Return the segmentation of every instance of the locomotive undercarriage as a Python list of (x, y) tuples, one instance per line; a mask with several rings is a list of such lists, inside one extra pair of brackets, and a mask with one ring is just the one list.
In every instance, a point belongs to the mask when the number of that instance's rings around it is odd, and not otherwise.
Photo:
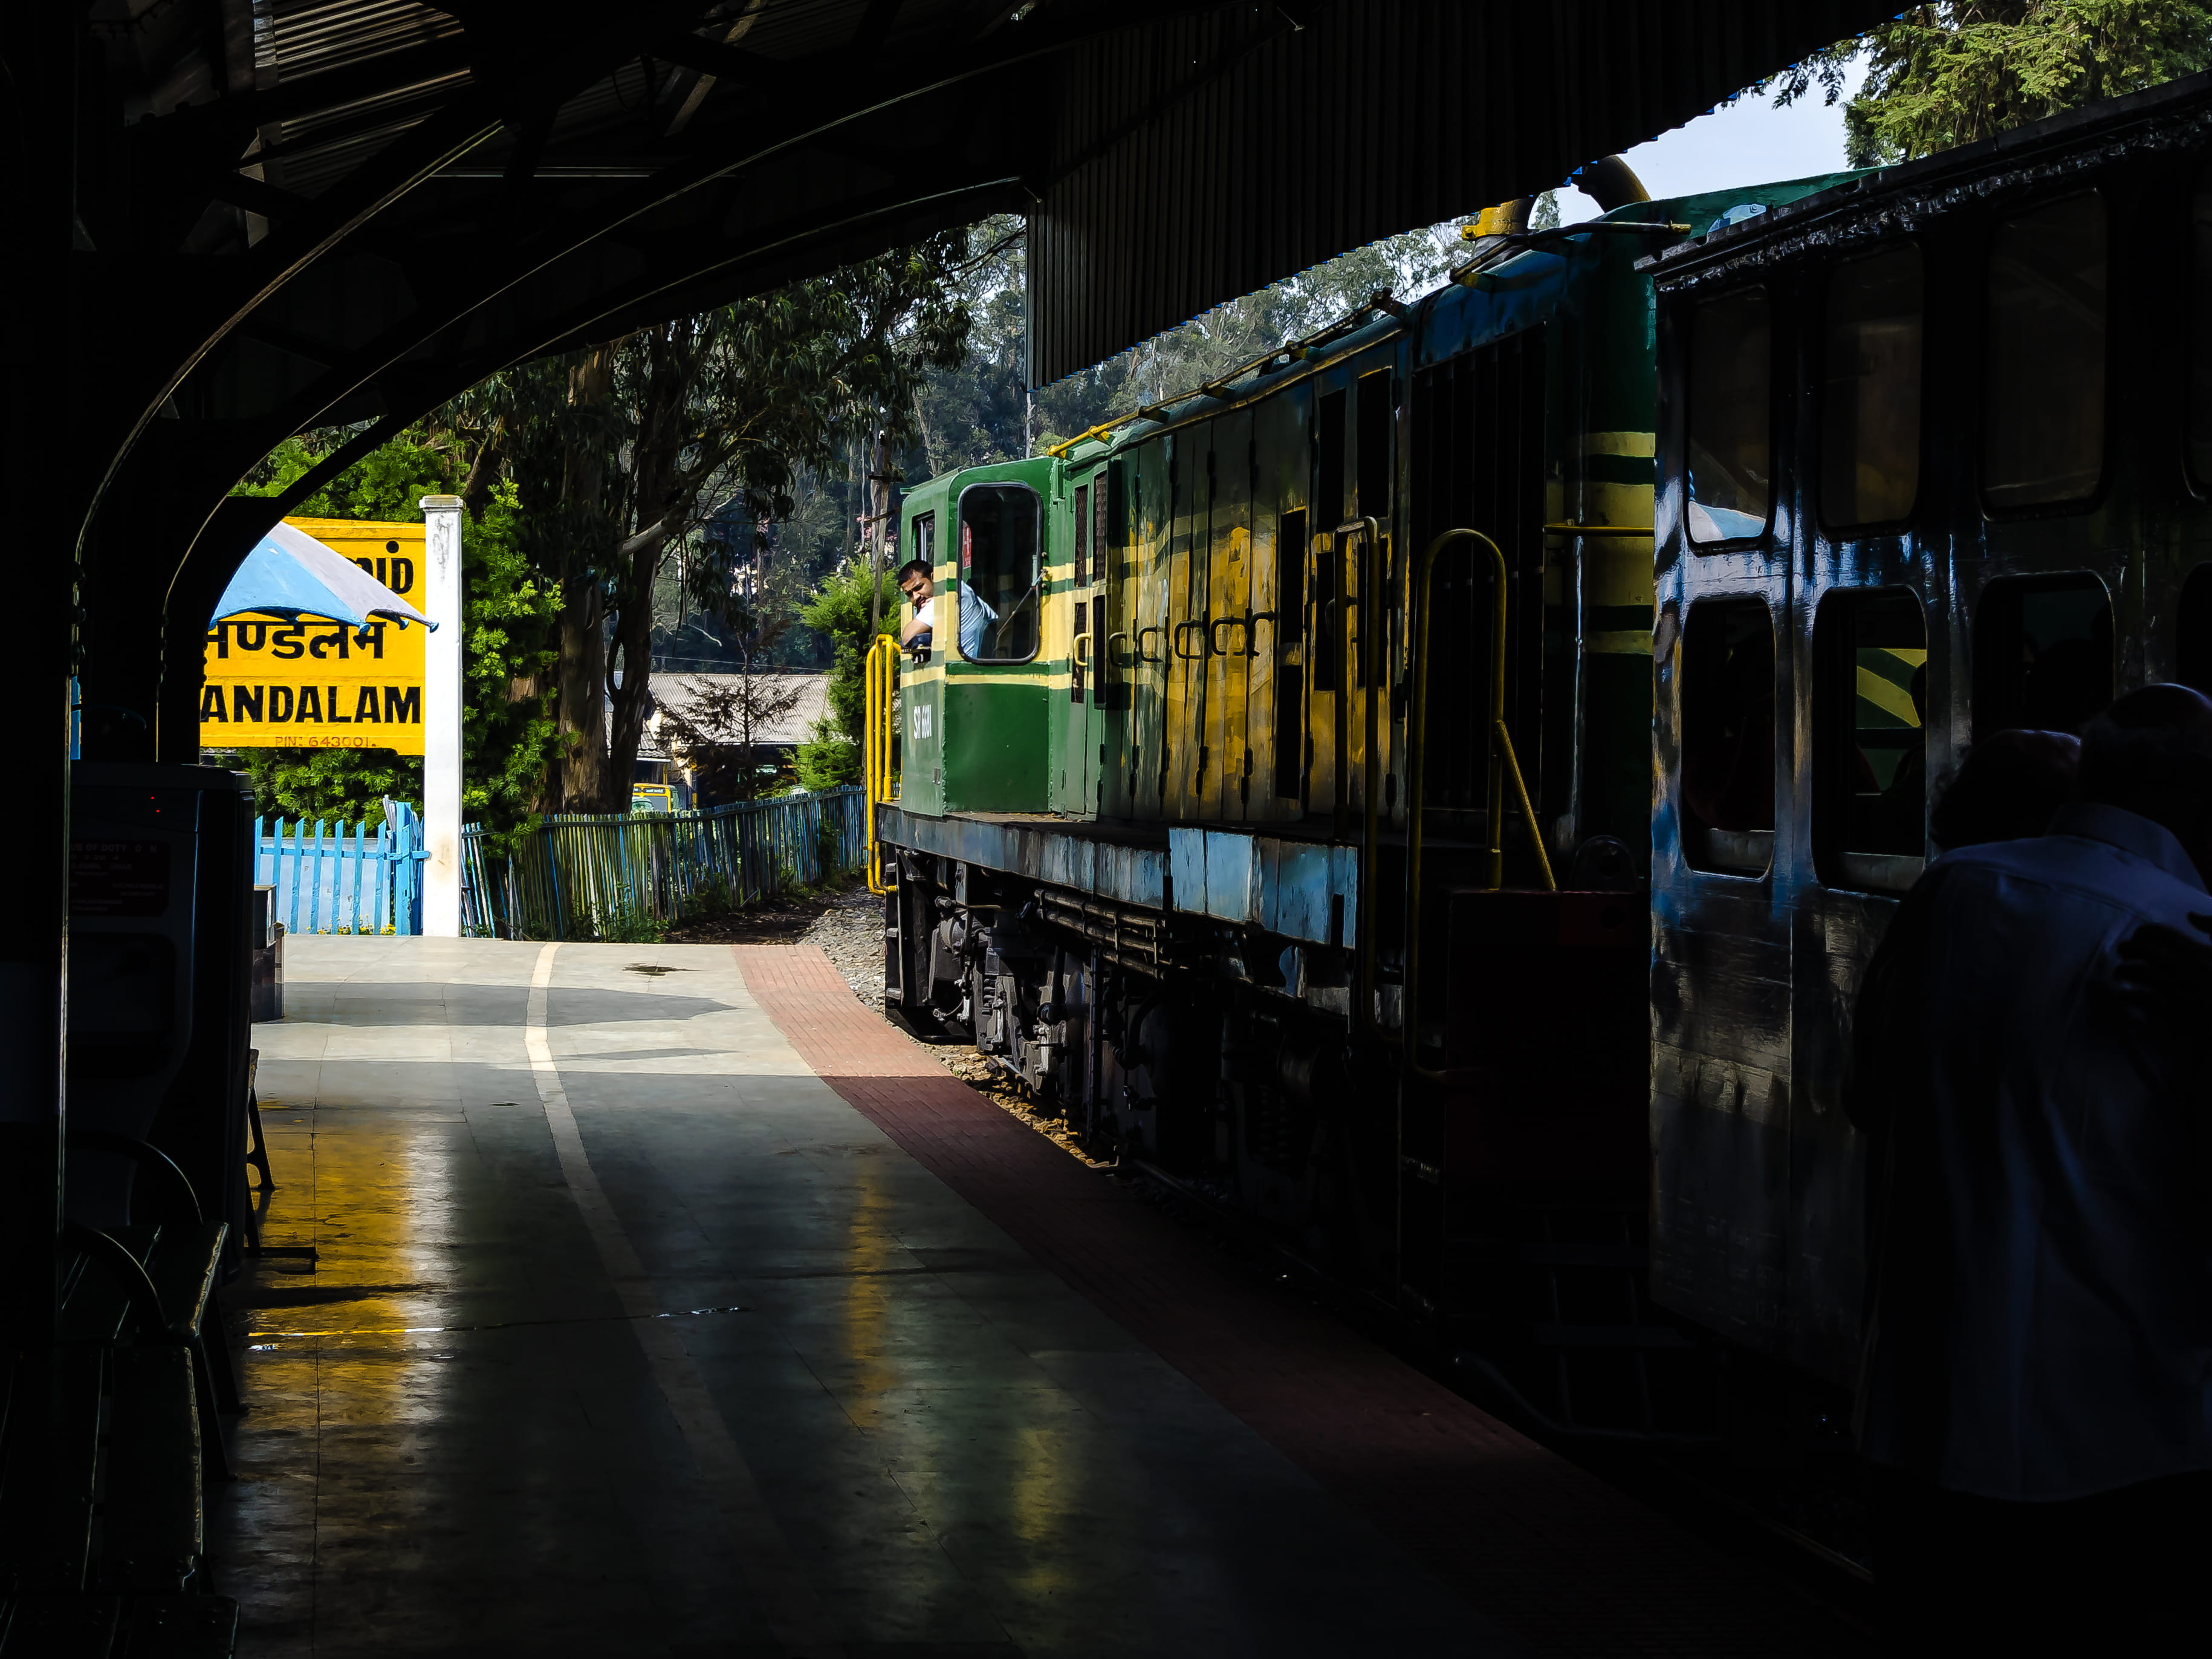
[[(1637, 921), (1634, 895), (1455, 895), (1427, 950), (1452, 969), (1424, 1061), (1442, 1078), (1413, 1075), (1394, 1046), (1352, 1030), (1355, 955), (1199, 917), (1117, 902), (938, 854), (902, 850), (887, 909), (886, 1001), (908, 1020), (966, 1036), (1022, 1085), (1042, 1115), (1062, 1118), (1089, 1152), (1160, 1183), (1416, 1334), (1425, 1351), (1561, 1433), (1664, 1441), (1710, 1439), (1721, 1426), (1713, 1349), (1650, 1304), (1645, 1289), (1640, 1030), (1632, 1025), (1624, 1054), (1614, 1004), (1641, 1000), (1640, 950), (1608, 986), (1587, 952), (1550, 963), (1528, 935), (1540, 903)], [(1485, 1030), (1512, 1033), (1511, 1052), (1474, 1065), (1466, 1051)], [(1581, 1006), (1544, 1009), (1549, 1032), (1528, 1025), (1528, 1014), (1564, 984)], [(1387, 941), (1376, 965), (1387, 986), (1397, 966)]]
[(963, 1034), (1023, 1085), (1044, 1115), (1062, 1117), (1093, 1155), (1152, 1166), (1212, 1201), (1258, 1217), (1307, 1247), (1328, 1249), (1324, 1218), (1331, 1212), (1347, 1089), (1346, 1022), (1352, 967), (1346, 954), (1124, 905), (925, 854), (904, 854), (887, 928), (887, 999), (906, 1016)]

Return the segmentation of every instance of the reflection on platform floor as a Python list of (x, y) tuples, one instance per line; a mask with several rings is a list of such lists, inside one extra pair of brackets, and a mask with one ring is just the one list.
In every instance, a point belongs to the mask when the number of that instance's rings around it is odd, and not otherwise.
[(298, 938), (288, 942), (287, 1019), (258, 1028), (261, 1101), (276, 1174), (257, 1269), (228, 1298), (250, 1330), (240, 1480), (215, 1515), (221, 1587), (244, 1603), (247, 1654), (1316, 1655), (1512, 1651), (1511, 1644), (1248, 1429), (1012, 1244), (817, 1079), (748, 996), (726, 949)]

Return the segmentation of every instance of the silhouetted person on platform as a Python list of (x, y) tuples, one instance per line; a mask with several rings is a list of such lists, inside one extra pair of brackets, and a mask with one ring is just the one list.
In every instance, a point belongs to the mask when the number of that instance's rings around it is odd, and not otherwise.
[[(2161, 684), (2125, 696), (2084, 728), (2076, 799), (2057, 809), (2045, 834), (1966, 845), (1936, 861), (1894, 920), (1887, 976), (1862, 995), (1849, 1103), (1875, 1154), (1874, 1279), (1861, 1397), (1862, 1448), (1876, 1476), (1876, 1567), (1899, 1639), (1951, 1638), (2008, 1652), (2152, 1652), (2179, 1620), (2197, 1623), (2195, 1583), (2212, 1535), (2212, 1237), (2195, 1156), (2203, 1091), (2190, 1065), (2193, 1034), (2141, 1014), (2116, 981), (2122, 943), (2146, 922), (2179, 929), (2209, 902), (2202, 868), (2212, 865), (2212, 702), (2185, 688)], [(2015, 759), (2058, 752), (2046, 743), (2014, 742)]]
[(2081, 744), (2077, 737), (2064, 732), (2016, 729), (1999, 732), (1973, 745), (1929, 811), (1929, 836), (1940, 851), (2041, 835), (2056, 812), (2075, 792)]

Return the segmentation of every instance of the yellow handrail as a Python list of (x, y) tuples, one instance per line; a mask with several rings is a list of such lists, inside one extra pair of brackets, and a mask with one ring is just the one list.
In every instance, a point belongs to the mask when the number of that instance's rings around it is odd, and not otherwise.
[(877, 822), (877, 808), (896, 799), (896, 780), (893, 766), (899, 647), (894, 636), (882, 634), (873, 641), (865, 662), (866, 713), (863, 744), (866, 792), (866, 872), (869, 891), (883, 895), (892, 890), (892, 885), (884, 878)]
[(1406, 957), (1401, 1036), (1407, 1069), (1425, 1079), (1438, 1079), (1444, 1075), (1417, 1060), (1420, 922), (1419, 903), (1423, 869), (1429, 650), (1433, 580), (1438, 557), (1448, 544), (1461, 538), (1478, 542), (1491, 553), (1495, 570), (1492, 678), (1489, 713), (1490, 763), (1486, 793), (1487, 884), (1493, 890), (1503, 887), (1504, 784), (1508, 772), (1535, 852), (1547, 890), (1556, 890), (1556, 882), (1504, 717), (1508, 623), (1508, 565), (1501, 549), (1486, 534), (1458, 527), (1440, 533), (1425, 551), (1415, 588), (1419, 605), (1408, 745)]

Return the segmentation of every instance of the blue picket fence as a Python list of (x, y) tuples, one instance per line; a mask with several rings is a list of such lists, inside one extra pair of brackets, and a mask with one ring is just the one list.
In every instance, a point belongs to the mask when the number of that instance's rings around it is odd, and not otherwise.
[(295, 934), (414, 934), (421, 928), (420, 865), (425, 858), (420, 819), (405, 803), (388, 802), (383, 823), (291, 820), (278, 816), (256, 821), (254, 884), (274, 888), (272, 912), (288, 933)]
[[(508, 857), (491, 856), (482, 825), (464, 826), (463, 933), (474, 937), (587, 939), (623, 931), (640, 921), (672, 922), (712, 905), (737, 906), (859, 869), (864, 859), (864, 792), (850, 787), (672, 814), (551, 816), (520, 835)], [(421, 819), (406, 804), (387, 801), (383, 823), (257, 819), (255, 882), (275, 889), (273, 915), (290, 934), (416, 934), (422, 928), (421, 866), (425, 860)]]

